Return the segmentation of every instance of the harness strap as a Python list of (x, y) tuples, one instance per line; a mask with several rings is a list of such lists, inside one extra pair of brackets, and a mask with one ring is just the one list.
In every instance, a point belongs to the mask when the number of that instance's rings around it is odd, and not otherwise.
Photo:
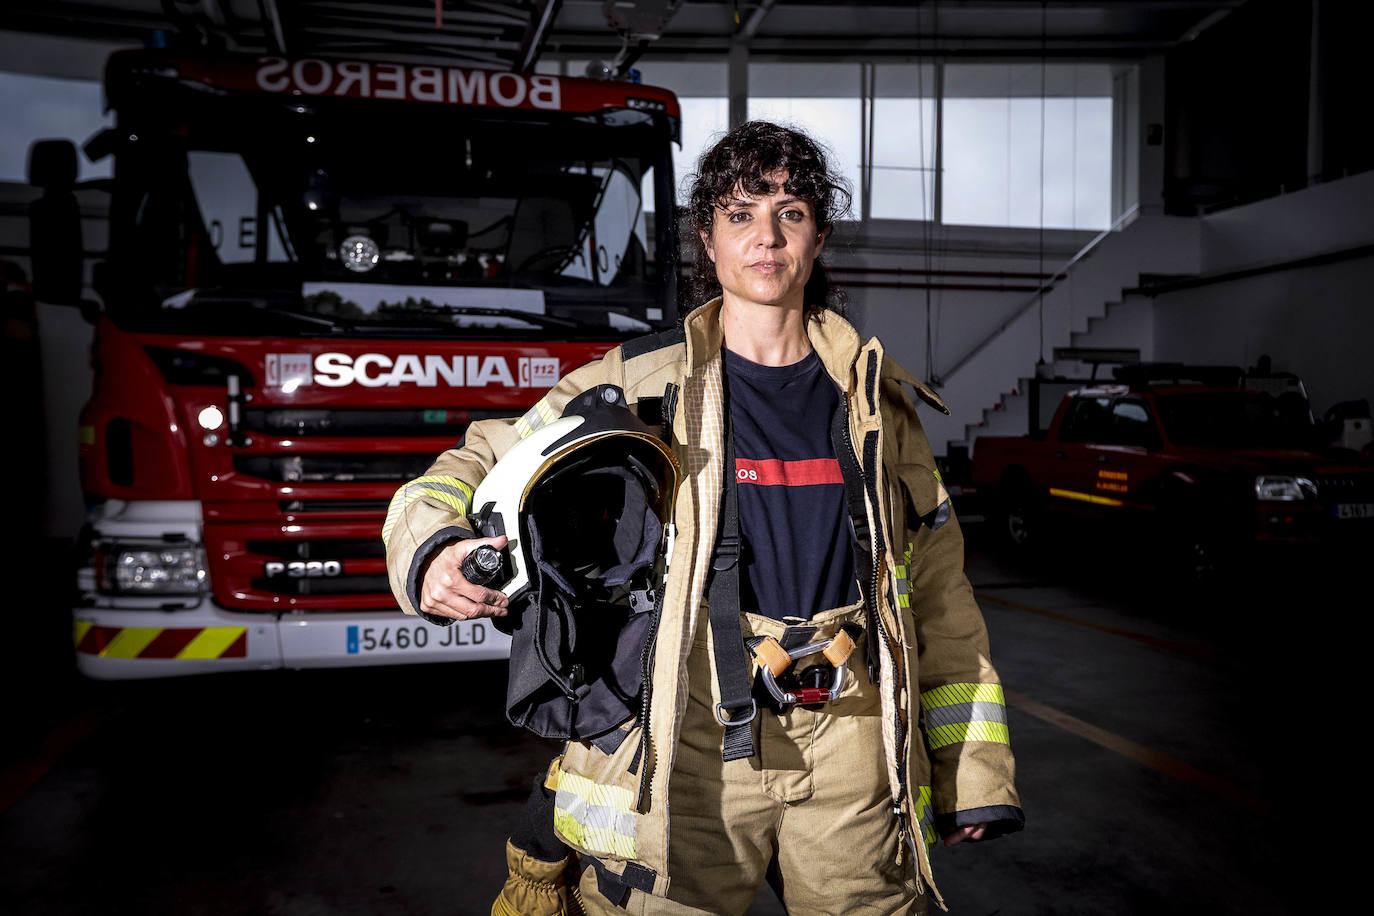
[(582, 856), (581, 860), (595, 870), (599, 893), (615, 907), (625, 909), (629, 891), (635, 889), (647, 894), (651, 894), (657, 877), (656, 872), (649, 868), (633, 861), (627, 861), (623, 873), (618, 875), (610, 871), (601, 860), (594, 856)]
[(727, 761), (751, 757), (755, 752), (752, 723), (757, 714), (757, 704), (752, 691), (741, 623), (740, 576), (739, 564), (741, 551), (734, 441), (728, 402), (725, 406), (725, 491), (708, 595), (709, 614), (720, 699), (715, 715), (725, 729), (722, 747), (722, 760)]
[[(845, 487), (847, 510), (860, 595), (865, 607), (865, 630), (871, 634), (876, 633), (876, 596), (874, 592), (874, 580), (873, 539), (869, 524), (865, 491), (865, 473), (853, 450), (848, 423), (848, 411), (843, 405), (835, 411), (831, 425), (831, 442), (840, 466)], [(879, 664), (877, 652), (877, 639), (871, 637), (866, 644), (865, 661), (871, 683), (877, 683)]]

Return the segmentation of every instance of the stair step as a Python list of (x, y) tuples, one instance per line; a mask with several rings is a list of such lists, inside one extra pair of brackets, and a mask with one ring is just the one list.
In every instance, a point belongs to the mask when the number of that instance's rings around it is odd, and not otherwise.
[[(1197, 273), (1191, 249), (1197, 242), (1193, 225), (1187, 232), (1163, 218), (1150, 217), (1132, 222), (1121, 237), (1104, 238), (1102, 250), (1111, 256), (1076, 263), (1072, 275), (1082, 278), (1076, 300), (1072, 291), (1055, 293), (1053, 327), (1046, 311), (1041, 329), (1041, 350), (1065, 343), (1065, 348), (1054, 348), (1055, 363), (1040, 366), (1027, 377), (1008, 378), (1023, 359), (1034, 361), (1035, 339), (1034, 317), (1023, 320), (1020, 312), (1015, 323), (1002, 326), (1006, 341), (996, 344), (972, 371), (987, 374), (973, 377), (967, 386), (960, 385), (963, 402), (956, 405), (957, 396), (949, 401), (969, 420), (950, 425), (965, 432), (962, 441), (975, 450), (980, 435), (1025, 434), (1026, 428), (1015, 430), (1023, 416), (1028, 419), (1038, 405), (1031, 403), (1033, 376), (1086, 380), (1092, 373), (1100, 383), (1111, 383), (1111, 366), (1140, 360), (1148, 351), (1150, 312), (1142, 297), (1152, 285), (1175, 283)], [(1061, 390), (1062, 383), (1048, 390)]]

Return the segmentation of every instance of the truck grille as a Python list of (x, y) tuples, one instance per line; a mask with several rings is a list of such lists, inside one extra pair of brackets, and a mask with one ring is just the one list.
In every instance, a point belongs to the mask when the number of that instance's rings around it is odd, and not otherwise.
[(319, 610), (348, 610), (395, 607), (387, 577), (379, 521), (309, 522), (291, 527), (300, 531), (285, 535), (283, 527), (255, 523), (206, 525), (207, 550), (216, 562), (211, 579), (217, 600), (236, 609), (252, 611)]
[(251, 408), (244, 411), (244, 426), (246, 430), (271, 436), (398, 437), (433, 436), (452, 436), (455, 441), (472, 421), (506, 416), (519, 412), (508, 410), (426, 409), (414, 408), (392, 409), (313, 409), (291, 408)]
[(253, 588), (284, 595), (297, 596), (313, 596), (362, 595), (386, 592), (389, 601), (389, 585), (387, 575), (370, 576), (359, 575), (339, 578), (264, 579), (258, 578), (252, 580)]
[(390, 503), (389, 499), (349, 499), (327, 500), (293, 500), (280, 502), (279, 507), (283, 513), (345, 513), (349, 514), (370, 513), (384, 513)]
[(382, 545), (382, 521), (397, 486), (425, 474), (439, 453), (460, 441), (472, 421), (519, 413), (519, 407), (468, 412), (462, 409), (382, 408), (331, 409), (252, 407), (243, 414), (243, 432), (251, 442), (229, 453), (211, 452), (226, 470), (207, 492), (205, 538), (212, 586), (217, 602), (240, 611), (347, 611), (397, 607), (386, 574), (386, 557)]
[(471, 421), (517, 413), (519, 409), (486, 410), (366, 409), (310, 409), (259, 407), (245, 410), (243, 430), (251, 442), (232, 452), (232, 470), (216, 485), (222, 488), (206, 501), (205, 543), (211, 564), (210, 579), (217, 601), (236, 610), (274, 612), (297, 610), (325, 611), (394, 608), (380, 535), (387, 507), (398, 486), (425, 473), (439, 453), (459, 441)]
[(1341, 503), (1357, 501), (1361, 502), (1374, 501), (1374, 474), (1351, 474), (1349, 475), (1321, 475), (1316, 480), (1320, 497), (1326, 503)]
[(298, 560), (325, 559), (341, 560), (348, 559), (372, 559), (384, 557), (384, 549), (379, 537), (368, 538), (313, 540), (289, 540), (251, 539), (246, 542), (246, 549), (251, 553), (267, 558), (290, 561)]
[(435, 454), (362, 454), (293, 455), (281, 456), (239, 455), (234, 457), (233, 465), (236, 472), (257, 478), (277, 482), (347, 482), (380, 481), (402, 482), (421, 475), (434, 462)]

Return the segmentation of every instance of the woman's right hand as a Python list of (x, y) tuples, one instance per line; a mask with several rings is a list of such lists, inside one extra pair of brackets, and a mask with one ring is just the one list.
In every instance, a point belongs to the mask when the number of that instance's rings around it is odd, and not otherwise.
[(441, 548), (428, 563), (420, 590), (421, 605), (419, 609), (427, 614), (462, 620), (486, 617), (501, 617), (507, 614), (509, 599), (502, 593), (468, 581), (461, 572), (462, 563), (469, 553), (481, 546), (488, 545), (498, 550), (506, 547), (507, 537), (457, 540)]

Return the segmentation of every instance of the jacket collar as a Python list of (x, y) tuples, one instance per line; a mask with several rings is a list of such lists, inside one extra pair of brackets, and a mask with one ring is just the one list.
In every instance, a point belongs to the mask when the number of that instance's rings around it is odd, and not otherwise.
[(720, 320), (720, 313), (723, 302), (722, 297), (717, 297), (691, 311), (684, 320), (686, 344), (687, 374), (692, 375), (716, 357), (723, 345), (723, 331)]
[[(879, 346), (875, 338), (863, 344), (856, 330), (840, 316), (828, 310), (822, 310), (817, 317), (806, 319), (805, 326), (812, 346), (830, 375), (845, 391), (853, 391), (860, 382), (855, 376), (855, 368), (860, 352), (865, 348)], [(692, 374), (717, 357), (723, 345), (723, 331), (720, 319), (722, 299), (717, 297), (690, 312), (684, 322), (687, 352), (688, 375)]]

